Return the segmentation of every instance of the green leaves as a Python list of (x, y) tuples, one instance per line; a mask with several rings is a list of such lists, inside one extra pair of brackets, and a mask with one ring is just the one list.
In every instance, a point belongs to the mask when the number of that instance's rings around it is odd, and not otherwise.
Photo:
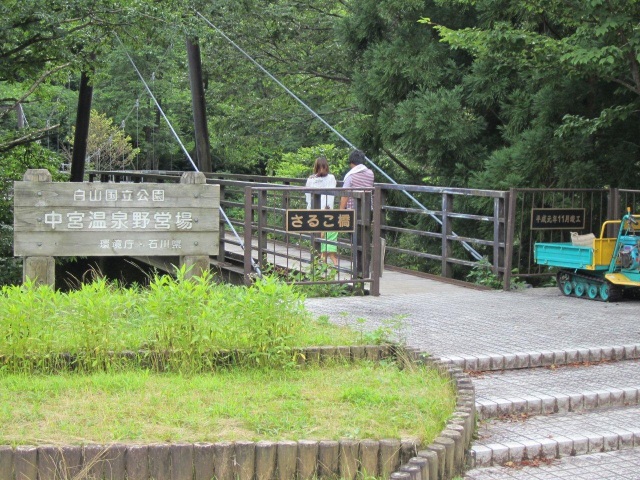
[(161, 276), (153, 278), (147, 289), (127, 289), (99, 278), (75, 291), (63, 293), (28, 283), (23, 286), (3, 287), (0, 296), (0, 368), (12, 372), (56, 372), (60, 370), (71, 370), (83, 372), (112, 371), (146, 368), (185, 373), (209, 371), (220, 366), (215, 357), (242, 351), (247, 354), (236, 358), (238, 364), (246, 366), (290, 366), (296, 364), (292, 349), (309, 343), (305, 340), (310, 322), (301, 297), (293, 288), (273, 278), (265, 278), (248, 288), (217, 284), (209, 274), (187, 280), (184, 269), (179, 271), (176, 278)]

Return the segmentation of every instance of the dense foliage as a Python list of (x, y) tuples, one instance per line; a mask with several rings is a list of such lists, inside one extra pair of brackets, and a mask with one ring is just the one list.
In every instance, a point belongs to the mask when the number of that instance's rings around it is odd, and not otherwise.
[(489, 187), (530, 186), (601, 187), (605, 186), (636, 187), (639, 179), (636, 166), (639, 159), (638, 128), (640, 100), (640, 3), (636, 0), (592, 0), (563, 2), (555, 0), (500, 1), (484, 0), (473, 2), (453, 0), (445, 4), (475, 10), (479, 19), (472, 27), (454, 30), (443, 20), (431, 18), (444, 41), (455, 49), (469, 52), (474, 58), (462, 82), (471, 105), (496, 127), (497, 139), (483, 168), (475, 172), (477, 183)]
[[(152, 91), (187, 151), (194, 152), (194, 133), (185, 44), (187, 38), (200, 45), (214, 170), (241, 173), (308, 175), (312, 161), (309, 152), (329, 151), (339, 177), (348, 146), (309, 110), (317, 113), (352, 143), (359, 146), (398, 182), (503, 189), (510, 187), (635, 187), (639, 182), (640, 54), (640, 0), (307, 0), (158, 2), (150, 0), (36, 0), (28, 2), (9, 0), (0, 5), (0, 152), (4, 161), (21, 157), (22, 167), (36, 166), (44, 148), (56, 155), (69, 150), (81, 71), (88, 74), (94, 89), (93, 109), (130, 139), (131, 152), (140, 152), (126, 164), (139, 169), (191, 169), (186, 157), (147, 91)], [(252, 61), (270, 73), (299, 98), (295, 99)], [(144, 87), (133, 65), (148, 84)]]
[[(187, 161), (126, 56), (128, 52), (186, 146), (193, 151), (193, 130), (185, 49), (186, 37), (201, 46), (212, 150), (215, 170), (263, 173), (284, 154), (321, 144), (346, 145), (246, 57), (250, 56), (283, 83), (305, 103), (402, 180), (462, 186), (593, 186), (634, 184), (638, 152), (639, 34), (640, 3), (636, 0), (565, 2), (557, 0), (373, 0), (349, 1), (291, 0), (177, 3), (142, 0), (65, 1), (41, 0), (30, 2), (3, 2), (0, 44), (0, 150), (11, 148), (19, 138), (45, 138), (58, 152), (71, 133), (79, 71), (89, 72), (94, 88), (94, 108), (124, 130), (140, 153), (133, 165), (140, 168), (188, 168)], [(29, 123), (18, 133), (15, 110), (20, 104)]]

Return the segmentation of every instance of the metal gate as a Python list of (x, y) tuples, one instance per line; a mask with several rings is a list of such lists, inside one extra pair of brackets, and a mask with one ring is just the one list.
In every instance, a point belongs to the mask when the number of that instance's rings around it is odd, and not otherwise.
[(616, 189), (510, 189), (509, 196), (507, 246), (506, 257), (509, 264), (504, 276), (504, 288), (509, 290), (512, 276), (531, 280), (551, 276), (548, 268), (535, 264), (533, 254), (534, 244), (538, 242), (570, 242), (570, 229), (532, 229), (532, 212), (536, 209), (584, 209), (584, 228), (573, 230), (581, 234), (589, 233), (600, 234), (600, 226), (607, 219), (619, 218), (618, 193)]

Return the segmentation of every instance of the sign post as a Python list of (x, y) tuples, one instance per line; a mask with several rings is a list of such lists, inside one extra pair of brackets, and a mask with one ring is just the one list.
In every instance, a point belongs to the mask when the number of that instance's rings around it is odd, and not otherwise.
[[(55, 256), (179, 256), (181, 264), (191, 268), (190, 275), (197, 275), (209, 267), (209, 256), (217, 253), (219, 238), (219, 185), (206, 185), (206, 177), (201, 173), (191, 172), (183, 174), (180, 184), (118, 183), (85, 182), (81, 183), (53, 182), (47, 170), (28, 170), (23, 182), (14, 182), (14, 255), (25, 257), (23, 278), (53, 285), (50, 264)], [(46, 264), (46, 275), (42, 270)]]

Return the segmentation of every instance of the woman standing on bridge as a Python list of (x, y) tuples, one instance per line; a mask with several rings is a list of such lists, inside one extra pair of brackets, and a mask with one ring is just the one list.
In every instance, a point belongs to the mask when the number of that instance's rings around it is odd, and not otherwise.
[[(326, 157), (319, 157), (315, 159), (313, 174), (307, 180), (306, 187), (313, 188), (335, 188), (337, 184), (335, 176), (329, 173), (329, 166)], [(328, 256), (334, 265), (338, 266), (337, 245), (321, 242), (321, 247), (322, 257), (326, 261)], [(320, 209), (333, 209), (334, 203), (334, 195), (322, 194), (320, 197)], [(322, 238), (326, 238), (326, 241), (337, 242), (338, 232), (328, 232), (322, 234)], [(313, 195), (310, 193), (306, 193), (307, 209), (313, 209)]]

